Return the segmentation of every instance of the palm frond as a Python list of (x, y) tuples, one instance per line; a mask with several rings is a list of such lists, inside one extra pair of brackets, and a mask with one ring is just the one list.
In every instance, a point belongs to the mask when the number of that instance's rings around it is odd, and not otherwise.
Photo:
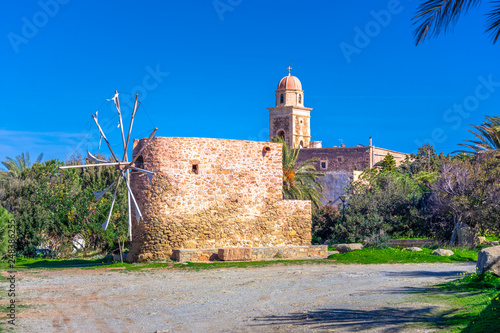
[[(20, 177), (22, 172), (27, 169), (31, 168), (32, 164), (31, 163), (30, 156), (28, 152), (19, 154), (15, 159), (8, 157), (0, 163), (4, 166), (6, 170), (0, 172), (0, 178), (3, 180), (8, 180), (8, 178), (15, 178)], [(43, 157), (43, 153), (38, 156), (38, 157), (35, 163), (39, 163)]]
[(414, 31), (414, 35), (417, 45), (421, 44), (427, 37), (434, 37), (438, 35), (443, 31), (445, 33), (452, 29), (461, 15), (466, 13), (472, 7), (474, 7), (480, 4), (481, 0), (428, 0), (420, 5), (417, 10), (417, 14), (413, 19), (415, 25), (417, 26)]
[(500, 150), (500, 116), (486, 116), (485, 121), (480, 125), (471, 125), (475, 130), (466, 129), (475, 136), (474, 140), (465, 140), (466, 143), (462, 143), (458, 144), (467, 148), (471, 150), (457, 150), (452, 153), (457, 153), (476, 154), (482, 151), (493, 150)]
[(35, 162), (36, 163), (41, 163), (41, 161), (43, 157), (44, 153), (40, 153)]
[(493, 1), (494, 7), (487, 15), (487, 32), (490, 32), (490, 35), (493, 40), (493, 44), (494, 42), (495, 44), (500, 36), (500, 1)]
[(320, 208), (322, 204), (321, 200), (325, 198), (323, 194), (323, 188), (318, 178), (325, 175), (317, 171), (311, 163), (317, 161), (317, 159), (310, 159), (297, 165), (297, 161), (300, 153), (300, 148), (295, 149), (291, 147), (281, 138), (276, 138), (272, 141), (282, 144), (283, 189), (283, 198), (289, 200), (310, 200), (312, 204), (312, 209), (313, 211)]

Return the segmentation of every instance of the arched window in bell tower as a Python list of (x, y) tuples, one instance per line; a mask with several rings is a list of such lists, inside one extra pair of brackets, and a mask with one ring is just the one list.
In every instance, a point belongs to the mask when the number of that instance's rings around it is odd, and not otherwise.
[(284, 100), (284, 96), (285, 95), (281, 94), (280, 99), (280, 104), (283, 104)]
[(302, 104), (302, 96), (303, 95), (299, 94), (298, 99), (298, 103), (301, 104)]

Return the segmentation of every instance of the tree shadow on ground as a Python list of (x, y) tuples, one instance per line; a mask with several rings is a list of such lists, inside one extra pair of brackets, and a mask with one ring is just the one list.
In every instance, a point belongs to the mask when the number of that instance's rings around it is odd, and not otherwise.
[(492, 300), (490, 304), (482, 311), (480, 315), (469, 321), (468, 326), (462, 331), (467, 333), (469, 332), (473, 333), (492, 332), (498, 332), (500, 325), (500, 293), (498, 296)]
[(398, 308), (384, 307), (372, 310), (342, 309), (321, 309), (310, 311), (298, 312), (280, 316), (271, 316), (257, 317), (253, 319), (254, 323), (252, 326), (278, 326), (285, 325), (300, 326), (307, 329), (324, 329), (342, 330), (355, 332), (372, 330), (377, 329), (383, 332), (397, 332), (401, 331), (410, 324), (437, 323), (442, 322), (443, 318), (455, 312), (457, 310), (452, 310), (444, 312), (435, 313), (437, 308), (432, 306), (428, 306), (421, 308)]
[(108, 258), (102, 258), (100, 259), (94, 259), (90, 260), (86, 259), (29, 259), (22, 260), (16, 265), (21, 268), (58, 268), (81, 267), (90, 267), (97, 266), (110, 265), (114, 262)]
[(384, 290), (360, 290), (353, 292), (349, 294), (350, 296), (357, 295), (357, 296), (362, 295), (371, 295), (392, 294), (399, 295), (404, 294), (408, 294), (423, 293), (428, 291), (429, 287), (399, 287), (401, 288), (396, 288)]

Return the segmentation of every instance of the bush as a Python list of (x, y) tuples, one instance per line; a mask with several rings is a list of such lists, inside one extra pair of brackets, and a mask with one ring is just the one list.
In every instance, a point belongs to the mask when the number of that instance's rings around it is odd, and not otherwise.
[(342, 218), (341, 214), (338, 211), (337, 207), (327, 205), (314, 212), (312, 219), (312, 239), (317, 243), (322, 243), (332, 238), (332, 230), (334, 227)]
[[(422, 213), (425, 202), (421, 186), (408, 175), (401, 174), (396, 171), (384, 171), (380, 172), (374, 169), (365, 170), (359, 181), (352, 183), (349, 189), (350, 197), (345, 209), (345, 219), (336, 207), (327, 206), (317, 212), (313, 218), (313, 236), (326, 240), (333, 240), (337, 242), (361, 242), (370, 237), (378, 244), (390, 236), (395, 238), (406, 237), (432, 236), (427, 222)], [(385, 236), (379, 235), (382, 229)]]
[(383, 249), (389, 247), (389, 242), (391, 238), (382, 230), (379, 230), (379, 232), (374, 234), (366, 239), (365, 239), (364, 243), (365, 247), (371, 247)]
[(9, 221), (12, 217), (5, 208), (0, 208), (0, 258), (4, 257), (7, 251), (8, 245), (8, 225)]
[(364, 239), (377, 233), (382, 229), (383, 223), (382, 217), (372, 212), (365, 214), (348, 214), (346, 208), (346, 214), (345, 219), (336, 207), (330, 206), (325, 206), (313, 215), (313, 219), (312, 234), (314, 239), (321, 239), (321, 243), (327, 240), (331, 240), (335, 243), (349, 243), (362, 242)]

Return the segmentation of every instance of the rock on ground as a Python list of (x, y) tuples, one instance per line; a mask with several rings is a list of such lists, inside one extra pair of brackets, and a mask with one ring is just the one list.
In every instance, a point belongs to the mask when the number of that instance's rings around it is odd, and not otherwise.
[(422, 251), (422, 249), (418, 247), (406, 247), (408, 248), (404, 248), (403, 251), (411, 251), (415, 252)]
[(459, 229), (458, 230), (457, 235), (458, 241), (458, 245), (461, 246), (472, 247), (476, 247), (478, 243), (478, 231), (476, 228), (468, 227), (463, 227)]
[(437, 249), (430, 253), (434, 255), (445, 256), (451, 256), (455, 253), (453, 251), (445, 249)]
[(477, 268), (478, 273), (492, 272), (494, 274), (500, 277), (500, 246), (496, 246), (481, 250), (478, 255)]
[(360, 250), (364, 248), (363, 244), (359, 243), (352, 243), (350, 244), (336, 244), (334, 245), (335, 249), (341, 253), (344, 253), (356, 250)]

